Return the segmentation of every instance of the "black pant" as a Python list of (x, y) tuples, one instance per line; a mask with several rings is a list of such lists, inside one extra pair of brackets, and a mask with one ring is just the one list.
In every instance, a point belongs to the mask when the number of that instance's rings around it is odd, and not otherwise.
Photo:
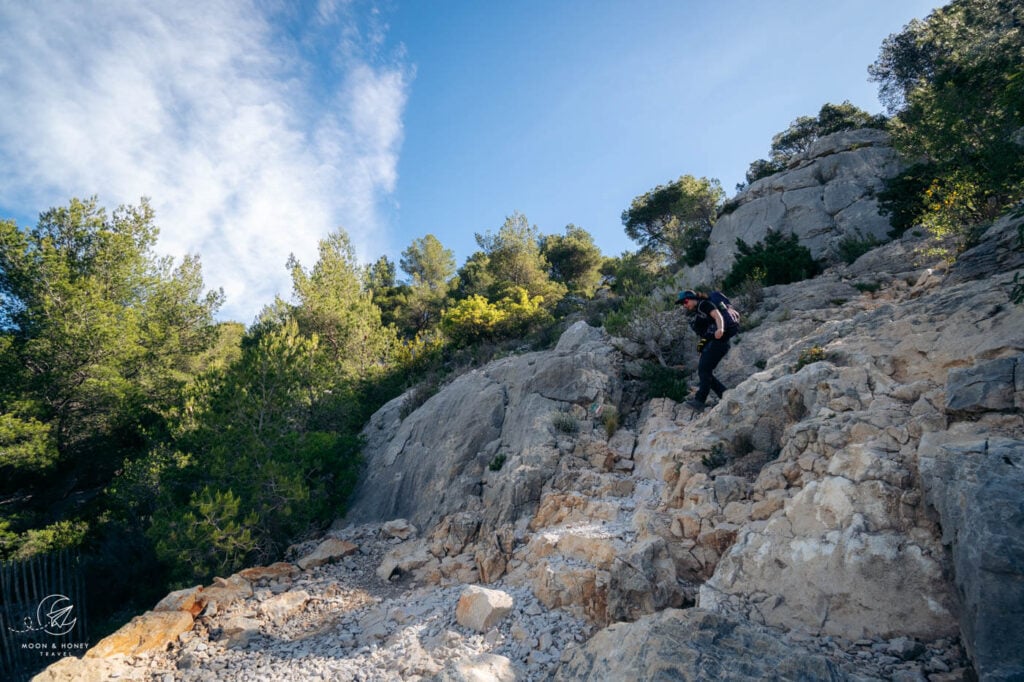
[(730, 349), (728, 338), (716, 339), (712, 338), (708, 340), (701, 353), (698, 363), (699, 388), (695, 396), (696, 401), (705, 402), (711, 390), (721, 398), (726, 388), (713, 374), (714, 370)]

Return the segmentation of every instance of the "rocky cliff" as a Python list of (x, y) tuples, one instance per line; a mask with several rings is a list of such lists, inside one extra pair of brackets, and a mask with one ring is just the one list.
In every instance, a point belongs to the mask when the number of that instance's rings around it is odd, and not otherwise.
[(1015, 277), (1024, 271), (1023, 218), (1006, 216), (949, 269), (921, 260), (919, 238), (908, 235), (809, 281), (765, 289), (719, 373), (731, 390), (713, 407), (699, 414), (667, 399), (644, 400), (636, 366), (645, 349), (579, 322), (551, 350), (507, 357), (453, 381), (408, 415), (401, 397), (383, 408), (367, 425), (366, 473), (350, 513), (324, 541), (295, 547), (290, 560), (178, 593), (87, 655), (52, 666), (41, 679), (168, 676), (172, 679), (295, 679), (433, 680), (790, 679), (1005, 680), (1024, 679), (1024, 306), (1011, 301)]
[[(1023, 641), (1024, 491), (1022, 484), (1024, 381), (1024, 307), (1009, 301), (1013, 276), (1024, 264), (1017, 218), (1000, 220), (950, 271), (924, 267), (917, 239), (911, 235), (810, 281), (768, 289), (722, 369), (734, 387), (716, 407), (699, 416), (665, 399), (644, 404), (635, 425), (608, 435), (598, 414), (614, 407), (630, 376), (614, 373), (641, 350), (581, 324), (569, 330), (554, 351), (507, 359), (452, 384), (401, 424), (384, 410), (371, 427), (370, 476), (353, 511), (359, 521), (399, 511), (423, 524), (423, 538), (394, 553), (393, 568), (446, 578), (445, 561), (462, 556), (477, 572), (473, 579), (527, 584), (545, 606), (566, 608), (598, 624), (637, 620), (636, 626), (618, 625), (613, 642), (650, 639), (627, 634), (632, 627), (664, 629), (670, 621), (680, 637), (707, 620), (671, 615), (653, 619), (640, 617), (691, 604), (741, 623), (852, 644), (913, 641), (914, 657), (959, 639), (982, 679), (1011, 679), (1024, 673), (1016, 642)], [(639, 654), (598, 637), (561, 669), (563, 679), (605, 679), (612, 666)], [(950, 666), (934, 656), (915, 664), (883, 652), (877, 675), (939, 673)], [(456, 420), (448, 405), (476, 402), (491, 428), (486, 438), (472, 438), (475, 421)], [(448, 473), (421, 485), (428, 499), (411, 500), (404, 481), (427, 465)], [(457, 511), (435, 490), (454, 480), (463, 503)], [(484, 464), (500, 452), (504, 463), (494, 472)], [(666, 652), (655, 665), (677, 665)], [(452, 438), (471, 438), (455, 449)]]
[(808, 149), (791, 160), (786, 170), (755, 181), (730, 201), (731, 210), (719, 218), (711, 235), (705, 261), (686, 271), (686, 278), (694, 282), (719, 281), (727, 275), (735, 259), (737, 238), (751, 245), (763, 241), (769, 230), (796, 235), (814, 258), (829, 262), (837, 262), (843, 240), (886, 240), (891, 229), (888, 219), (878, 213), (877, 192), (882, 189), (884, 179), (897, 175), (904, 166), (883, 130), (863, 128), (826, 136), (814, 142)]

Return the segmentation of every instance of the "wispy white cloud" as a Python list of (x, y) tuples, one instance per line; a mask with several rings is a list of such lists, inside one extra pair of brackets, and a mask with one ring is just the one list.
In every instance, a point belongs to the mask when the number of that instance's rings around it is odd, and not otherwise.
[(386, 252), (386, 230), (376, 210), (381, 199), (394, 190), (410, 71), (401, 61), (380, 59), (381, 27), (373, 10), (360, 18), (358, 2), (322, 2), (310, 16), (286, 15), (289, 6), (250, 2), (174, 3), (159, 1), (112, 3), (51, 0), (43, 3), (0, 3), (0, 89), (7, 99), (0, 121), (0, 210), (32, 215), (71, 198), (95, 195), (109, 208), (150, 196), (161, 228), (160, 251), (176, 255), (199, 252), (208, 284), (228, 294), (223, 316), (248, 322), (276, 294), (289, 295), (290, 285), (284, 264), (290, 252), (309, 266), (315, 258), (317, 240), (341, 225), (364, 256)]

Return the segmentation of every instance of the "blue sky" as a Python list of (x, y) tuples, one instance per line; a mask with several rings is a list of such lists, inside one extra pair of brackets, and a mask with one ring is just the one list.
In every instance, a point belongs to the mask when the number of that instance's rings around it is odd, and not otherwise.
[(238, 0), (220, 2), (0, 0), (0, 89), (6, 96), (0, 119), (0, 216), (30, 227), (41, 211), (95, 194), (108, 209), (149, 196), (157, 212), (161, 254), (200, 253), (208, 286), (223, 287), (228, 298), (220, 318), (249, 322), (276, 295), (291, 296), (285, 262), (292, 252), (307, 266), (314, 264), (317, 240), (340, 226), (348, 232), (364, 263), (386, 254), (395, 261), (412, 240), (432, 232), (463, 261), (477, 248), (473, 234), (496, 230), (516, 210), (547, 234), (561, 233), (570, 222), (589, 231), (608, 256), (637, 247), (624, 236), (619, 216), (634, 197), (684, 174), (717, 178), (730, 196), (752, 160), (767, 156), (771, 138), (799, 116), (816, 114), (823, 103), (848, 101), (873, 113), (882, 111), (866, 72), (885, 37), (944, 3), (927, 0), (723, 0), (719, 2), (684, 0), (546, 0), (486, 1)]

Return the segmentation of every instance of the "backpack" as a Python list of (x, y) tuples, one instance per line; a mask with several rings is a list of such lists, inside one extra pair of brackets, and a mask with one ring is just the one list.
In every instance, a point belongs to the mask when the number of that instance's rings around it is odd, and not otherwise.
[(730, 300), (725, 294), (720, 291), (713, 291), (708, 293), (708, 298), (718, 309), (721, 314), (726, 325), (726, 332), (731, 335), (740, 332), (740, 314), (732, 305)]

